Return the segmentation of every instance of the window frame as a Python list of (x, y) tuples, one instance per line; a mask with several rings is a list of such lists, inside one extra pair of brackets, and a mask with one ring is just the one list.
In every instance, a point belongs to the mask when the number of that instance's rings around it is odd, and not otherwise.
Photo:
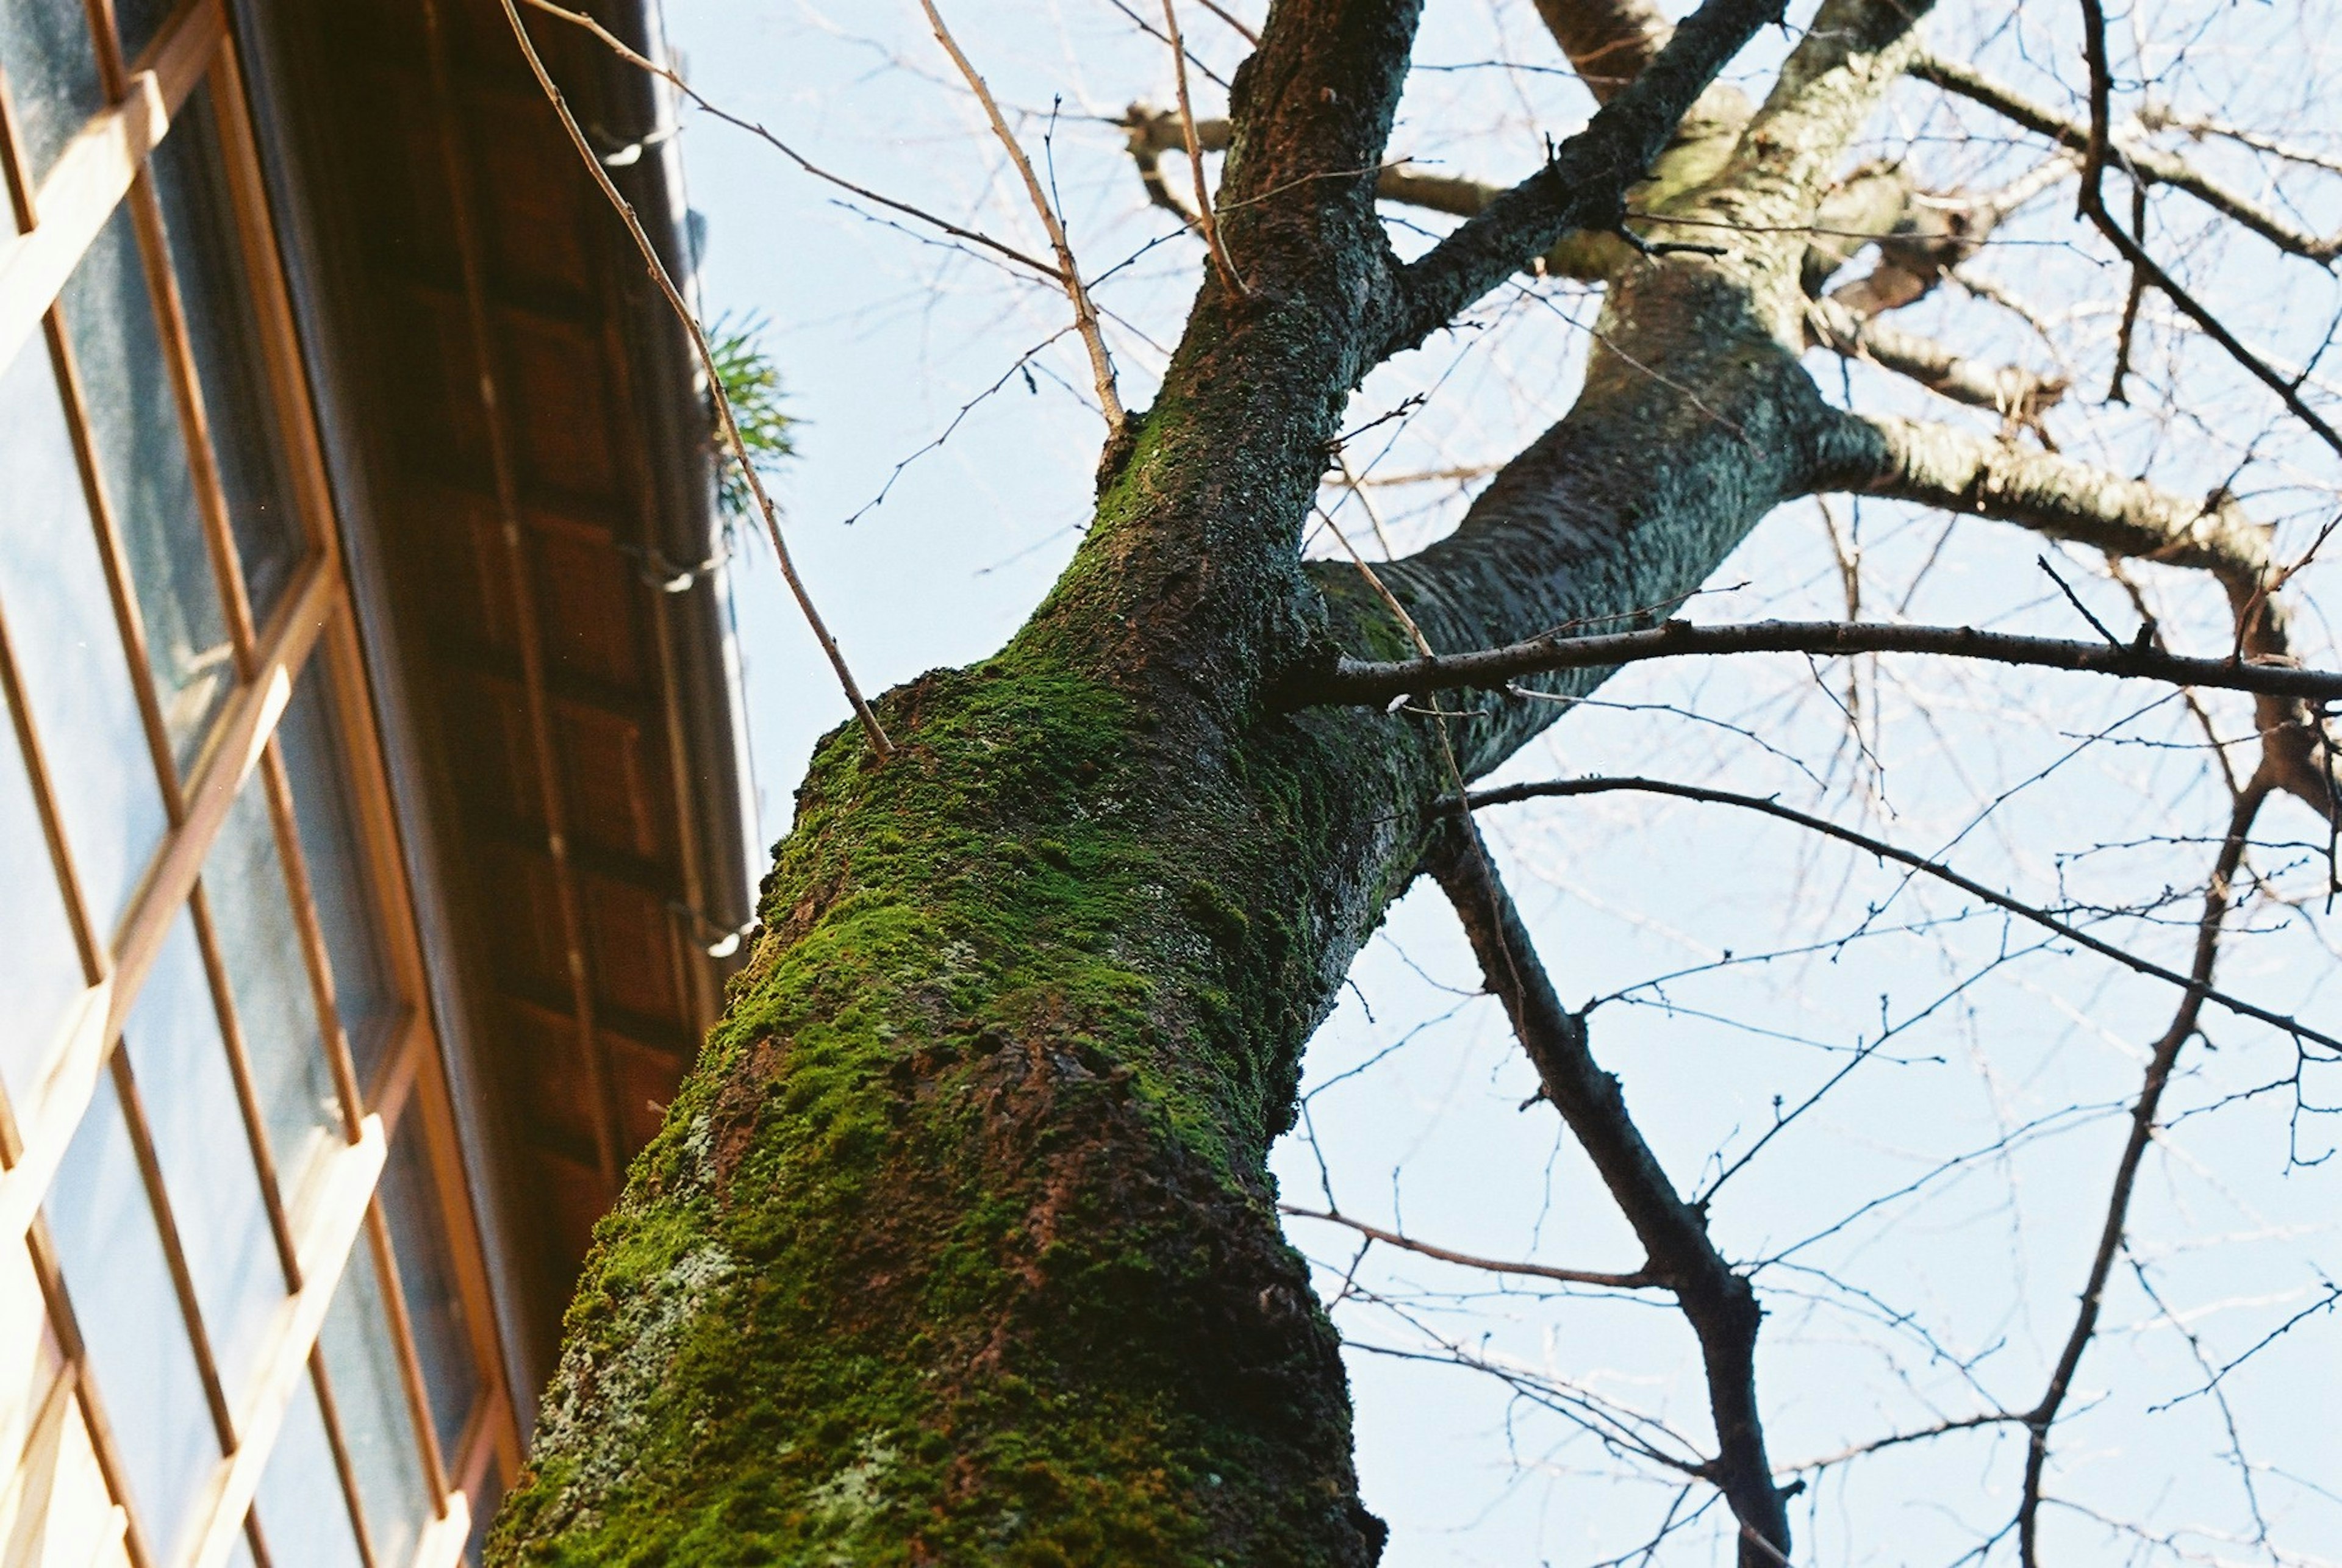
[[(468, 1503), (493, 1466), (507, 1479), (517, 1471), (519, 1438), (471, 1176), (462, 1157), (407, 874), (311, 389), (225, 0), (183, 0), (136, 60), (120, 57), (110, 0), (85, 0), (106, 104), (66, 143), (35, 188), (20, 159), (17, 119), (0, 75), (0, 147), (15, 233), (0, 233), (0, 364), (45, 352), (55, 375), (150, 754), (162, 785), (167, 824), (143, 880), (112, 932), (95, 929), (0, 605), (0, 684), (84, 972), (85, 988), (20, 1102), (0, 1085), (0, 1245), (25, 1244), (64, 1364), (36, 1403), (77, 1400), (135, 1568), (215, 1568), (243, 1544), (267, 1568), (264, 1518), (255, 1523), (251, 1502), (289, 1403), (306, 1376), (325, 1413), (354, 1528), (370, 1568), (445, 1568), (458, 1560), (472, 1532)], [(58, 302), (66, 281), (113, 213), (126, 205), (135, 223), (238, 677), (183, 774), (173, 756), (148, 668), (129, 561), (100, 483), (91, 425)], [(106, 1074), (119, 1096), (223, 1448), (184, 1542), (149, 1542), (129, 1511), (99, 1373), (92, 1374), (42, 1202)], [(120, 1037), (124, 1021), (181, 909), (194, 924), (245, 1126), (223, 1136), (257, 1166), (285, 1287), (247, 1389), (225, 1389), (205, 1333), (139, 1096)], [(264, 623), (255, 624), (149, 159), (200, 85), (208, 85), (274, 427), (305, 550)], [(290, 1197), (281, 1191), (202, 873), (232, 804), (245, 788), (264, 792), (337, 1097), (342, 1135)], [(359, 840), (360, 874), (401, 1006), (373, 1083), (362, 1084), (334, 1003), (331, 973), (277, 726), (304, 677), (321, 684)], [(409, 1422), (435, 1506), (411, 1564), (381, 1563), (366, 1541), (317, 1329), (357, 1245), (368, 1247), (381, 1283)], [(379, 1187), (390, 1139), (417, 1117), (478, 1371), (479, 1390), (454, 1453), (442, 1453)]]

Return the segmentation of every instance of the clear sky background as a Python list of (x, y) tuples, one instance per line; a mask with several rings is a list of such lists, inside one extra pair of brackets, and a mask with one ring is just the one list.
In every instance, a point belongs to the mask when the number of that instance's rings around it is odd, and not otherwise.
[[(1712, 1224), (1729, 1256), (1767, 1259), (1762, 1382), (1776, 1459), (1799, 1463), (1943, 1418), (2030, 1403), (2066, 1330), (2141, 1063), (2176, 1000), (2167, 991), (1838, 847), (1722, 810), (1621, 796), (1516, 810), (1486, 824), (1566, 999), (1602, 996), (1591, 1038), (1681, 1186), (1716, 1190)], [(868, 689), (984, 656), (1016, 626), (1076, 546), (1101, 432), (1060, 297), (808, 179), (752, 137), (687, 115), (684, 161), (709, 235), (701, 281), (710, 312), (760, 315), (800, 417), (800, 456), (776, 473), (804, 574)], [(2182, 1116), (2147, 1168), (2132, 1248), (2061, 1436), (2050, 1539), (2058, 1563), (2342, 1561), (2342, 1311), (2315, 1313), (2204, 1394), (2183, 1398), (2342, 1279), (2335, 1120), (2300, 1113), (2286, 1041), (2216, 1014), (2175, 1093)], [(2041, 904), (2139, 908), (2104, 932), (2182, 965), (2225, 797), (2193, 719), (2168, 694), (2089, 677), (1777, 659), (1631, 669), (1506, 769), (1507, 778), (1621, 772), (1768, 793), (1930, 853)], [(1390, 1565), (1600, 1563), (1651, 1538), (1678, 1487), (1601, 1431), (1687, 1453), (1706, 1441), (1692, 1341), (1665, 1302), (1527, 1289), (1377, 1246), (1357, 1265), (1352, 1234), (1293, 1221), (1348, 1338), (1366, 1500), (1393, 1523)], [(1309, 1054), (1306, 1127), (1277, 1151), (1284, 1196), (1476, 1253), (1608, 1270), (1640, 1258), (1535, 1085), (1435, 890), (1401, 904)], [(696, 85), (842, 175), (1037, 249), (1037, 226), (910, 0), (668, 0), (668, 24)], [(1135, 99), (1170, 102), (1168, 58), (1111, 0), (960, 0), (946, 9), (1040, 158), (1106, 309), (1129, 404), (1144, 406), (1195, 284), (1201, 251), (1143, 196), (1112, 121)], [(1851, 504), (1789, 508), (1765, 524), (1692, 609), (1703, 620), (1847, 612), (1832, 533), (1861, 551), (1865, 615), (2084, 633), (2015, 531)], [(1575, 285), (1522, 284), (1485, 301), (1467, 326), (1377, 374), (1353, 405), (1356, 426), (1427, 390), (1430, 404), (1353, 447), (1352, 464), (1381, 477), (1500, 462), (1567, 408), (1597, 303)], [(2267, 401), (2150, 308), (2135, 409), (2052, 423), (2067, 448), (2193, 491), (2229, 483), (2298, 550), (2333, 510), (2336, 464), (2270, 425)], [(1526, 0), (1434, 0), (1394, 149), (1440, 171), (1515, 178), (1587, 110)], [(2003, 1429), (1928, 1443), (1814, 1472), (1797, 1514), (1801, 1563), (1951, 1563), (2001, 1526), (2014, 1504), (2021, 1441)], [(2170, 63), (2156, 42), (2208, 22), (2173, 76), (2177, 94), (2332, 149), (2336, 54), (2300, 7), (2156, 6), (2138, 75)], [(2120, 278), (2068, 245), (2070, 195), (2052, 196), (1976, 264), (2038, 307), (2047, 339), (1953, 289), (1912, 323), (2100, 388)], [(738, 590), (763, 827), (776, 839), (811, 744), (846, 712), (763, 556), (749, 546)], [(2281, 361), (2307, 359), (2342, 300), (2326, 275), (2177, 227), (2157, 232)], [(2230, 988), (2335, 1029), (2342, 987), (2321, 904), (2259, 907), (2221, 973)], [(2028, 60), (2072, 68), (2066, 6), (1946, 7), (1936, 38), (2070, 105)], [(1880, 125), (1944, 186), (1992, 185), (2030, 166), (2040, 149), (1974, 136), (1914, 88)], [(1476, 479), (1376, 488), (1377, 519), (1402, 551), (1453, 525)], [(2296, 894), (2318, 884), (2323, 828), (2280, 804), (2256, 863)], [(2223, 647), (2226, 612), (2202, 584), (2143, 573), (2176, 642)], [(1878, 377), (1815, 360), (1831, 394), (1956, 419)], [(2060, 569), (2118, 631), (2137, 618), (2099, 563), (2071, 554)], [(1181, 7), (1195, 53), (1225, 76), (1243, 45), (1196, 4)], [(1660, 1550), (1663, 1563), (1728, 1562), (1714, 1508)], [(2280, 190), (2323, 230), (2342, 223), (2333, 180)], [(1335, 514), (1372, 554), (1373, 524), (1352, 497)], [(2305, 653), (2331, 664), (2331, 629), (2305, 614)], [(1741, 63), (1755, 80), (1785, 45), (1771, 39)], [(2241, 704), (2211, 704), (2225, 734), (2246, 723)], [(2195, 424), (2162, 413), (2178, 385)]]

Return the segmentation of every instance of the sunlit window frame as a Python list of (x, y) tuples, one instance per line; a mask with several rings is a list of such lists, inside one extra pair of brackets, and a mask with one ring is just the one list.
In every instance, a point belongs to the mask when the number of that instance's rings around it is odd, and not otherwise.
[[(244, 1543), (265, 1566), (265, 1543), (249, 1517), (255, 1489), (300, 1378), (312, 1378), (332, 1430), (333, 1393), (315, 1339), (355, 1245), (369, 1247), (383, 1283), (416, 1443), (436, 1505), (411, 1568), (442, 1568), (459, 1561), (471, 1531), (468, 1499), (517, 1469), (518, 1437), (478, 1231), (456, 1139), (416, 931), (337, 537), (338, 527), (223, 0), (182, 4), (139, 58), (120, 58), (109, 0), (86, 5), (108, 103), (67, 143), (36, 188), (30, 184), (4, 88), (0, 90), (0, 144), (16, 232), (0, 239), (0, 365), (36, 347), (53, 355), (107, 572), (108, 585), (168, 810), (168, 827), (145, 881), (114, 933), (92, 928), (5, 624), (0, 620), (0, 679), (84, 967), (85, 987), (23, 1104), (0, 1092), (0, 1246), (25, 1238), (65, 1363), (37, 1405), (76, 1397), (111, 1489), (124, 1495), (97, 1378), (83, 1375), (83, 1354), (40, 1204), (105, 1074), (115, 1075), (195, 1349), (224, 1450), (183, 1542), (149, 1542), (118, 1504), (113, 1520), (136, 1568), (215, 1568)], [(344, 1114), (341, 1142), (304, 1182), (292, 1212), (280, 1198), (199, 874), (236, 795), (256, 778), (267, 799), (322, 1018), (334, 1019), (323, 936), (301, 854), (287, 772), (273, 735), (297, 682), (313, 664), (327, 686), (388, 956), (405, 1009), (374, 1084), (360, 1085), (338, 1022), (325, 1035)], [(128, 204), (155, 290), (171, 379), (189, 442), (204, 521), (227, 613), (237, 678), (182, 787), (149, 680), (123, 548), (95, 479), (89, 426), (55, 302), (69, 275), (118, 205)], [(230, 1409), (200, 1325), (119, 1034), (140, 985), (180, 910), (191, 910), (245, 1114), (242, 1156), (257, 1161), (278, 1250), (294, 1287), (276, 1310), (256, 1375)], [(146, 162), (195, 89), (209, 80), (282, 442), (308, 553), (265, 623), (255, 624), (205, 434), (202, 394)], [(386, 1221), (375, 1194), (391, 1135), (416, 1116), (442, 1205), (483, 1391), (455, 1453), (440, 1453)], [(354, 1506), (353, 1526), (373, 1568), (409, 1568), (375, 1559)], [(355, 1495), (347, 1461), (335, 1442), (345, 1494)]]

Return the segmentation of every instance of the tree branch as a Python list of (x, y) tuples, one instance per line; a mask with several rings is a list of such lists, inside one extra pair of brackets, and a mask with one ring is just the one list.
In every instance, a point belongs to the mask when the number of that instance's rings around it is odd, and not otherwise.
[[(1925, 422), (1845, 415), (1823, 444), (1815, 486), (1887, 495), (1957, 513), (1997, 518), (2124, 557), (2203, 570), (2220, 582), (2236, 616), (2238, 654), (2259, 669), (2292, 664), (2288, 614), (2274, 594), (2287, 574), (2271, 557), (2270, 534), (2223, 492), (2190, 500), (2069, 457)], [(2257, 694), (2257, 718), (2273, 782), (2333, 823), (2342, 822), (2342, 770), (2336, 744), (2316, 698), (2270, 692)]]
[(1829, 656), (1879, 653), (1930, 654), (2315, 700), (2342, 697), (2342, 674), (2225, 659), (2191, 658), (2169, 654), (2145, 638), (2130, 644), (2096, 643), (1983, 632), (1975, 628), (1860, 623), (1768, 621), (1735, 625), (1701, 625), (1673, 619), (1656, 628), (1613, 634), (1544, 636), (1495, 649), (1381, 663), (1344, 659), (1308, 690), (1312, 702), (1379, 704), (1435, 691), (1471, 688), (1499, 690), (1519, 676), (1576, 669), (1603, 669), (1651, 658), (1782, 651)]
[(1667, 42), (1673, 29), (1652, 0), (1536, 0), (1536, 10), (1585, 85), (1599, 103), (1610, 102), (1646, 69)]
[(1730, 806), (1771, 816), (1850, 844), (1945, 883), (2138, 973), (2184, 989), (2193, 1003), (2211, 1001), (2232, 1014), (2268, 1024), (2293, 1038), (2342, 1052), (2342, 1041), (2301, 1023), (2212, 988), (2199, 976), (2182, 974), (2096, 937), (2043, 911), (1967, 877), (1946, 865), (1874, 837), (1767, 799), (1706, 787), (1636, 777), (1595, 777), (1524, 784), (1476, 792), (1466, 796), (1464, 806), (1475, 810), (1532, 800), (1626, 792), (1652, 794)]
[(2019, 425), (2031, 425), (2063, 396), (2068, 386), (2062, 377), (2040, 375), (2012, 365), (1987, 366), (1948, 346), (1864, 316), (1832, 297), (1815, 300), (1807, 306), (1807, 323), (1816, 342), (1846, 357), (1867, 362), (1902, 375), (1949, 400), (1994, 411)]
[(1221, 242), (1203, 163), (1203, 151), (1193, 110), (1186, 71), (1186, 55), (1176, 16), (1176, 0), (1163, 0), (1165, 22), (1173, 60), (1179, 125), (1192, 177), (1196, 203), (1196, 221), (1216, 267), (1219, 268), (1224, 285), (1238, 294), (1248, 293)]
[[(2183, 159), (2123, 137), (2112, 142), (2111, 151), (2135, 177), (2184, 191), (2283, 250), (2325, 264), (2342, 255), (2342, 234), (2322, 239), (2201, 175)], [(2077, 154), (2087, 154), (2091, 140), (2089, 126), (2064, 116), (1964, 64), (1925, 55), (1909, 67), (1911, 75), (1990, 109), (2020, 127)]]
[(2158, 1105), (2184, 1044), (2197, 1032), (2203, 1002), (2218, 997), (2209, 985), (2234, 880), (2241, 865), (2251, 825), (2267, 796), (2268, 785), (2257, 777), (2237, 796), (2227, 832), (2208, 886), (2198, 927), (2188, 993), (2153, 1050), (2132, 1113), (2128, 1136), (2116, 1170), (2098, 1242), (2080, 1297), (2076, 1317), (2039, 1401), (2024, 1417), (2029, 1436), (2017, 1520), (2019, 1560), (2024, 1568), (2037, 1568), (2037, 1523), (2051, 1430), (2069, 1393), (2081, 1361), (2096, 1332), (2106, 1284), (2123, 1243), (2130, 1199), (2147, 1148), (2156, 1134)]
[(933, 0), (919, 0), (932, 31), (983, 108), (991, 128), (1020, 175), (1029, 199), (1044, 228), (1056, 258), (1057, 275), (1074, 311), (1076, 324), (1091, 364), (1094, 385), (1109, 433), (1109, 443), (1121, 433), (1127, 416), (1119, 398), (1116, 375), (1096, 312), (1082, 279), (1066, 232), (1024, 150), (1006, 121), (986, 81), (956, 43)]
[[(637, 216), (595, 152), (539, 55), (514, 0), (501, 0), (508, 26), (538, 86), (554, 109), (566, 136), (604, 197), (623, 222), (657, 289), (687, 334), (702, 374), (706, 377), (726, 444), (757, 505), (780, 572), (800, 612), (823, 651), (876, 755), (884, 761), (895, 754), (891, 740), (856, 680), (836, 641), (816, 607), (786, 543), (776, 508), (769, 497), (744, 441), (705, 331), (673, 279)], [(616, 46), (619, 41), (589, 20), (549, 6), (570, 22), (582, 22)]]
[(1489, 990), (1499, 996), (1541, 1083), (1646, 1250), (1650, 1272), (1673, 1291), (1701, 1346), (1719, 1453), (1701, 1472), (1723, 1492), (1745, 1533), (1739, 1556), (1743, 1568), (1767, 1568), (1787, 1561), (1791, 1539), (1783, 1496), (1773, 1483), (1755, 1386), (1754, 1352), (1763, 1316), (1748, 1281), (1726, 1263), (1707, 1235), (1705, 1213), (1680, 1196), (1626, 1110), (1618, 1080), (1598, 1067), (1588, 1048), (1585, 1021), (1560, 1004), (1526, 927), (1467, 818), (1451, 824), (1439, 834), (1425, 863), (1456, 908)]
[(1373, 1241), (1447, 1263), (1486, 1272), (1552, 1280), (1560, 1283), (1623, 1290), (1660, 1288), (1665, 1283), (1647, 1266), (1626, 1273), (1576, 1270), (1531, 1263), (1492, 1260), (1446, 1249), (1375, 1226), (1333, 1211), (1318, 1211), (1280, 1203), (1278, 1213), (1294, 1217), (1315, 1220), (1344, 1226)]
[(704, 113), (761, 139), (808, 175), (960, 239), (981, 246), (1062, 286), (1063, 278), (1055, 266), (978, 231), (966, 228), (926, 210), (883, 195), (814, 164), (762, 124), (726, 110), (702, 95), (673, 67), (642, 55), (593, 17), (546, 0), (521, 0), (522, 4), (586, 31), (626, 63), (666, 82)]
[(1930, 422), (1847, 414), (1827, 440), (1815, 475), (1815, 488), (1879, 494), (1967, 514), (1997, 518), (2122, 556), (2194, 568), (2257, 585), (2272, 567), (2267, 533), (2230, 499), (2180, 497), (2141, 480), (2125, 478), (2074, 458)]
[(2141, 243), (2120, 225), (2106, 206), (2102, 185), (2107, 158), (2112, 150), (2111, 76), (2107, 53), (2103, 11), (2097, 0), (2081, 0), (2087, 59), (2090, 75), (2091, 116), (2078, 205), (2080, 212), (2131, 265), (2137, 276), (2156, 288), (2217, 342), (2241, 366), (2277, 394), (2285, 406), (2337, 454), (2342, 454), (2342, 434), (2305, 403), (2297, 382), (2285, 377), (2246, 345), (2148, 254)]
[(1399, 274), (1396, 318), (1377, 358), (1413, 347), (1573, 230), (1616, 230), (1626, 218), (1626, 191), (1650, 168), (1701, 93), (1760, 26), (1783, 17), (1783, 0), (1706, 0), (1633, 83), (1597, 112), (1585, 130), (1558, 145), (1541, 170), (1505, 192)]

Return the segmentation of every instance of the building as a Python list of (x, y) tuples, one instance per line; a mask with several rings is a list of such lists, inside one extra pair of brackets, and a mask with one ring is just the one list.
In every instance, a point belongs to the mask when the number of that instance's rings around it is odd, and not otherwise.
[[(497, 0), (0, 0), (0, 144), (14, 224), (0, 230), (0, 1564), (431, 1568), (467, 1560), (516, 1464), (586, 1239), (714, 1017), (751, 907), (736, 683), (703, 392), (685, 338), (523, 65)], [(547, 61), (678, 278), (693, 270), (669, 99), (588, 33), (531, 10)], [(615, 0), (594, 9), (632, 45), (658, 54), (655, 5)]]

